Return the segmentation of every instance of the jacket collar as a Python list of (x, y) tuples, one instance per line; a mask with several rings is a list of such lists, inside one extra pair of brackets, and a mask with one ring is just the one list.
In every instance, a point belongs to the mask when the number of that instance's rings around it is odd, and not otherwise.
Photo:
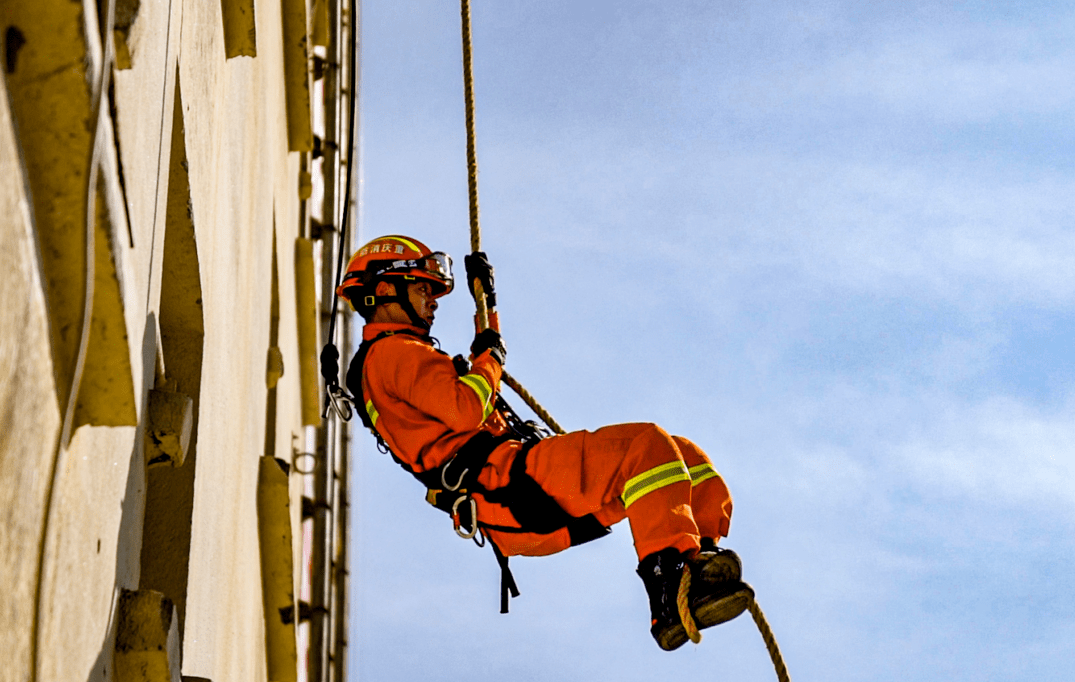
[(371, 340), (381, 334), (388, 333), (405, 333), (412, 334), (421, 338), (429, 338), (428, 331), (413, 325), (398, 323), (367, 323), (363, 328), (363, 340)]

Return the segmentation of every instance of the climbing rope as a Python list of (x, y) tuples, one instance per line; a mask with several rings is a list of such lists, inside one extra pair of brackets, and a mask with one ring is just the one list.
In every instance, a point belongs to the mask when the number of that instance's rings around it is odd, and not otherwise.
[(545, 408), (539, 404), (535, 398), (513, 377), (506, 372), (502, 372), (502, 381), (515, 391), (516, 393), (547, 426), (557, 434), (564, 434), (566, 432)]
[(702, 636), (689, 609), (689, 594), (691, 583), (691, 570), (685, 565), (682, 573), (676, 601), (678, 612), (686, 633), (691, 642), (696, 644), (700, 643)]
[[(461, 0), (462, 38), (465, 112), (467, 147), (468, 188), (471, 249), (473, 253), (481, 250), (481, 238), (477, 184), (477, 167), (475, 135), (472, 58), (471, 18), (469, 0)], [(774, 666), (779, 682), (791, 682), (774, 635), (758, 604), (752, 599), (748, 607), (762, 637)], [(677, 608), (689, 639), (696, 644), (700, 642), (701, 635), (689, 610), (690, 570), (684, 570), (677, 595)], [(555, 420), (519, 382), (504, 371), (501, 380), (515, 391), (534, 413), (557, 434), (564, 434), (564, 430)], [(481, 329), (489, 328), (489, 312), (486, 308), (484, 294), (480, 282), (475, 282), (476, 317)]]
[[(481, 251), (481, 237), (477, 182), (477, 167), (475, 134), (470, 7), (469, 0), (461, 0), (464, 90), (467, 150), (468, 188), (471, 252)], [(515, 391), (528, 407), (555, 433), (562, 434), (567, 433), (551, 415), (515, 378), (505, 371), (502, 375), (502, 381)], [(485, 304), (485, 297), (480, 283), (476, 282), (474, 287), (476, 308), (476, 317), (480, 329), (489, 328), (489, 312)]]
[(755, 623), (762, 637), (775, 669), (779, 682), (790, 682), (790, 677), (773, 633), (761, 609), (753, 598), (748, 608)]

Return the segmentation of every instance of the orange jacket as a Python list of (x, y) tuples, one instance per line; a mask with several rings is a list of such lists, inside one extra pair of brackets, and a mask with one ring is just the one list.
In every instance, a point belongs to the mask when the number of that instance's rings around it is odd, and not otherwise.
[[(507, 431), (507, 424), (494, 406), (502, 371), (500, 365), (487, 351), (473, 360), (471, 370), (463, 376), (458, 376), (451, 358), (426, 341), (406, 333), (399, 333), (380, 340), (370, 348), (362, 373), (362, 397), (371, 420), (394, 454), (417, 473), (437, 468), (450, 458), (466, 441), (483, 429), (499, 436)], [(372, 323), (363, 327), (363, 339), (369, 340), (385, 332), (411, 331), (421, 334), (422, 330), (406, 324)]]

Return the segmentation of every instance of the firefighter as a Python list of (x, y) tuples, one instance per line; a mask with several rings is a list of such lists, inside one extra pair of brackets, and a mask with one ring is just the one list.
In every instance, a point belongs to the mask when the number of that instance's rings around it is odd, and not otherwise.
[[(716, 545), (728, 533), (732, 502), (727, 486), (704, 453), (688, 439), (670, 435), (655, 424), (624, 424), (546, 437), (530, 422), (523, 423), (497, 394), (507, 348), (495, 329), (478, 331), (470, 348), (470, 362), (438, 351), (429, 335), (441, 297), (451, 293), (454, 283), (449, 255), (431, 251), (416, 239), (394, 235), (377, 238), (358, 250), (351, 259), (338, 291), (365, 320), (362, 345), (348, 368), (347, 386), (356, 398), (363, 421), (399, 463), (428, 487), (427, 499), (452, 514), (457, 526), (489, 539), (505, 571), (506, 589), (514, 589), (505, 557), (547, 555), (607, 534), (609, 525), (628, 518), (639, 560), (638, 571), (649, 597), (652, 635), (663, 650), (675, 650), (689, 638), (675, 603), (684, 571), (690, 572), (689, 609), (698, 628), (710, 627), (738, 616), (753, 600), (753, 590), (741, 580), (741, 563), (735, 553)], [(467, 256), (468, 283), (480, 282), (489, 310), (495, 309), (493, 270), (481, 252)], [(506, 612), (507, 594), (502, 594), (502, 610)]]

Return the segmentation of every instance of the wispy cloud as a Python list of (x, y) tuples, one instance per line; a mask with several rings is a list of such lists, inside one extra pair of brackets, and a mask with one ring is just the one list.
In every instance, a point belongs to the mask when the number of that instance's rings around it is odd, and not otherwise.
[(1043, 513), (1056, 516), (1058, 522), (1075, 528), (1075, 403), (1069, 402), (1055, 410), (1032, 409), (1011, 399), (995, 398), (981, 404), (957, 408), (948, 403), (942, 413), (936, 414), (931, 438), (914, 437), (893, 449), (907, 470), (907, 474), (928, 488), (984, 504), (995, 505), (997, 509), (1034, 508)]

